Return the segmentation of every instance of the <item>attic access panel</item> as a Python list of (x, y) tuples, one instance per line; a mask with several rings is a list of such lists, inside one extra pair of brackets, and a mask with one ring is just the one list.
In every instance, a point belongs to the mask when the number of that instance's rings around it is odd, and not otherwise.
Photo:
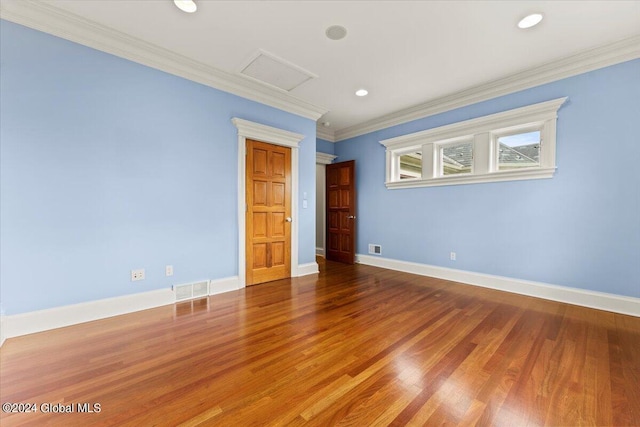
[(240, 73), (244, 75), (289, 92), (304, 83), (318, 76), (296, 65), (267, 52), (263, 50), (259, 50), (256, 54), (254, 54), (246, 65), (241, 69)]

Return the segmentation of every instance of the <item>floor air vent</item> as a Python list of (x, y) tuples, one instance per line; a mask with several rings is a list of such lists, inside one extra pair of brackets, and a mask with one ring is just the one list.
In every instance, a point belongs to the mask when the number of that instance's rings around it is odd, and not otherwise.
[(196, 298), (200, 298), (208, 296), (209, 292), (209, 281), (202, 281), (188, 284), (174, 285), (173, 290), (175, 294), (175, 301), (182, 301)]

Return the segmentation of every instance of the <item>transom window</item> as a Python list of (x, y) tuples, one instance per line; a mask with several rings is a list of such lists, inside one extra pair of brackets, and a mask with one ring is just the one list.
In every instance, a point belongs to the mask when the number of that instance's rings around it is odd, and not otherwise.
[(412, 150), (412, 151), (402, 154), (397, 155), (399, 162), (399, 179), (403, 180), (406, 179), (413, 179), (422, 177), (422, 152), (419, 150)]
[(439, 175), (442, 176), (450, 175), (467, 174), (472, 172), (473, 150), (473, 145), (472, 141), (445, 145), (439, 146), (439, 157), (438, 161), (439, 165)]
[(386, 188), (397, 188), (461, 184), (513, 180), (551, 178), (556, 170), (555, 155), (557, 111), (567, 98), (549, 101), (403, 136), (381, 141), (386, 148)]
[(523, 168), (540, 167), (540, 159), (541, 133), (538, 129), (537, 131), (528, 132), (502, 136), (497, 138), (498, 146), (498, 170), (511, 170)]

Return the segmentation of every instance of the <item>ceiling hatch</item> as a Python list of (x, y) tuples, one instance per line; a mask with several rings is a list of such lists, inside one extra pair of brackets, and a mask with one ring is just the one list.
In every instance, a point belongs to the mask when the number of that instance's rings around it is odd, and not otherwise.
[(245, 66), (241, 69), (240, 73), (244, 75), (278, 88), (289, 91), (312, 79), (317, 78), (318, 76), (292, 63), (278, 57), (270, 53), (260, 49), (253, 55)]

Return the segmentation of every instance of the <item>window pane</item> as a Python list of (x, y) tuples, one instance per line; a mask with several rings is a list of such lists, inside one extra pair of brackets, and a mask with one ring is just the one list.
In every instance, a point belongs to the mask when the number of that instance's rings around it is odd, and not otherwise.
[(422, 178), (422, 155), (421, 151), (413, 152), (404, 154), (399, 156), (400, 164), (400, 178), (401, 180), (405, 179)]
[(441, 176), (451, 175), (471, 173), (471, 169), (473, 157), (473, 146), (471, 142), (452, 145), (450, 145), (440, 148), (441, 160)]
[(539, 160), (540, 156), (540, 131), (537, 131), (499, 137), (498, 140), (499, 149), (498, 158), (498, 162), (499, 170), (509, 170), (536, 167), (540, 166)]

